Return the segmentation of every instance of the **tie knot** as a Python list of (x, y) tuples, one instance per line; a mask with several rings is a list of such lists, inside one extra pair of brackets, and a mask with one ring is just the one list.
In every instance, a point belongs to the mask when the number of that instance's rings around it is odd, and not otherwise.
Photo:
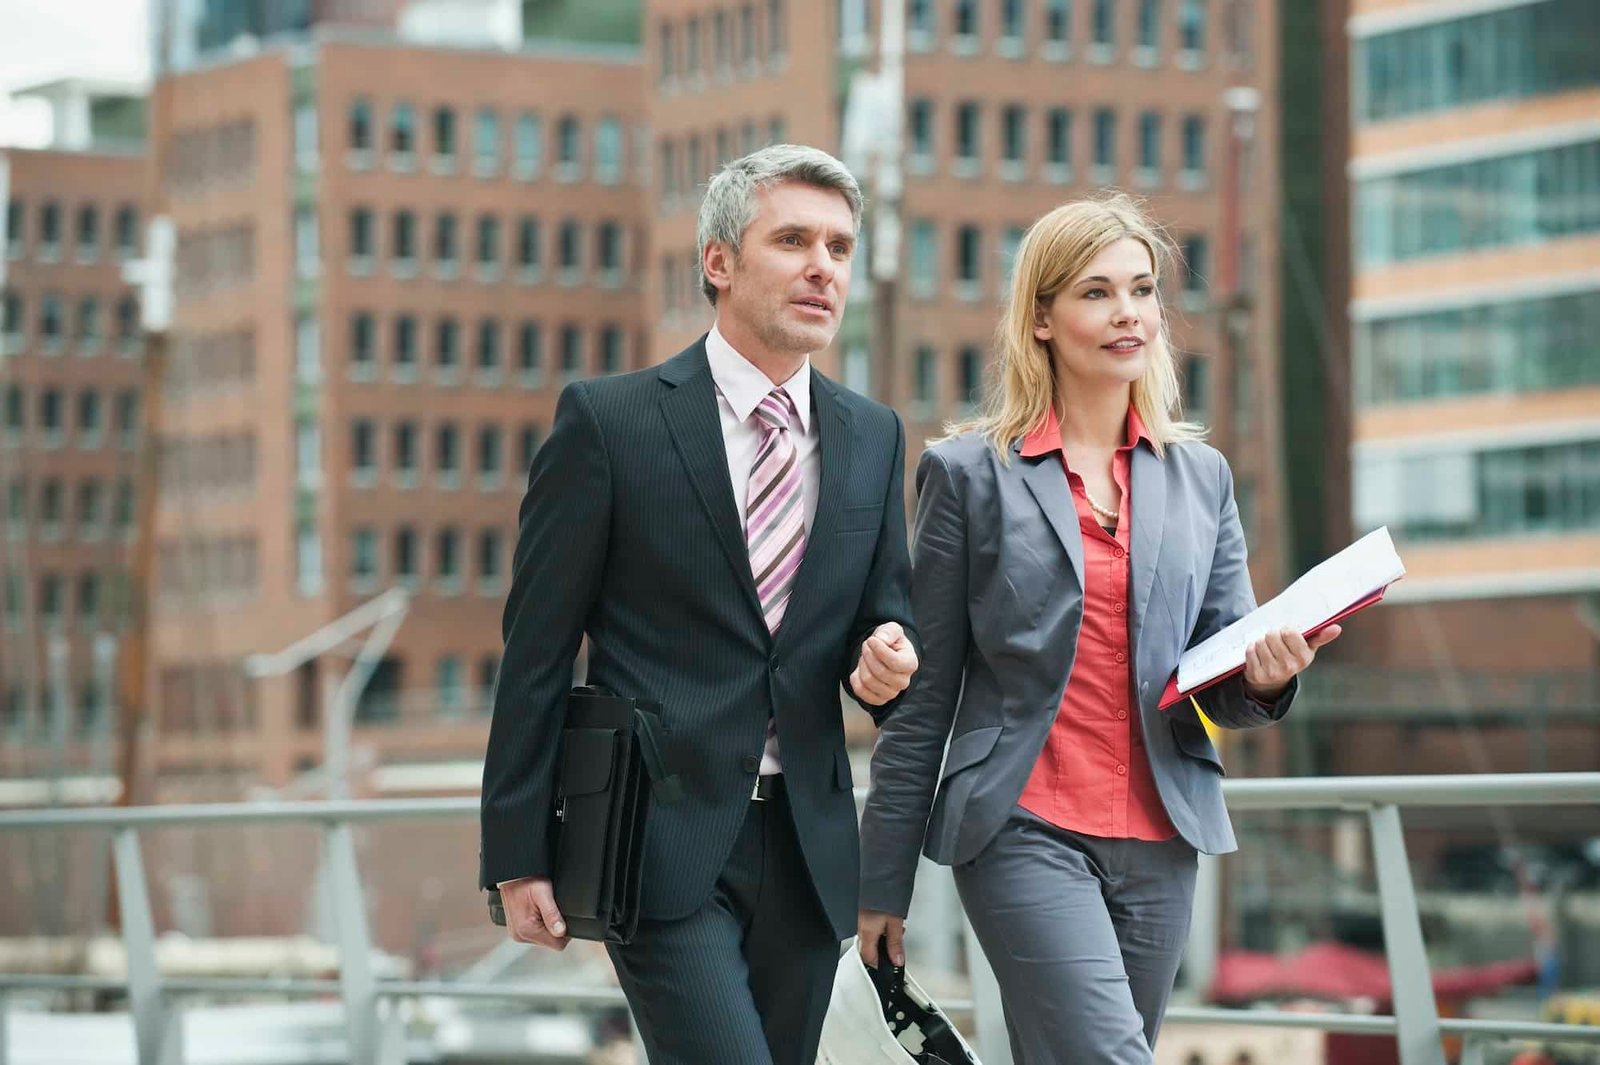
[(791, 425), (791, 415), (798, 415), (793, 400), (783, 388), (775, 388), (762, 398), (754, 413), (759, 420), (764, 431), (776, 429), (788, 429)]

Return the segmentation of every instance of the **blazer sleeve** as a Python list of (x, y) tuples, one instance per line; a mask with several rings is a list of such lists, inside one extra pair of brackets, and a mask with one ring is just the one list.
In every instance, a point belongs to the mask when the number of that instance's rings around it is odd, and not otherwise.
[(485, 757), (481, 801), (481, 887), (526, 876), (550, 876), (553, 858), (549, 843), (554, 781), (554, 765), (575, 658), (602, 577), (610, 519), (610, 477), (603, 436), (582, 381), (562, 391), (550, 436), (534, 457), (519, 514), (519, 532), (502, 626), (505, 645)]
[(881, 624), (892, 620), (900, 624), (921, 657), (920, 640), (914, 623), (909, 596), (911, 568), (907, 545), (903, 482), (905, 441), (903, 425), (895, 413), (895, 444), (874, 556), (855, 617), (852, 623), (840, 678), (842, 688), (880, 725), (904, 697), (904, 693), (880, 706), (869, 705), (858, 698), (848, 682), (859, 660), (863, 642)]
[(961, 489), (938, 449), (928, 449), (920, 459), (917, 473), (918, 501), (913, 542), (911, 600), (922, 641), (920, 668), (910, 687), (883, 723), (871, 762), (871, 785), (861, 825), (862, 864), (861, 907), (903, 916), (908, 912), (919, 858), (961, 687), (970, 636), (968, 617), (967, 524)]
[[(1195, 629), (1187, 646), (1193, 647), (1255, 609), (1256, 602), (1248, 566), (1247, 551), (1234, 492), (1232, 473), (1226, 459), (1218, 453), (1218, 495), (1220, 506), (1217, 540), (1210, 574)], [(1260, 702), (1246, 694), (1242, 672), (1195, 694), (1207, 717), (1219, 727), (1238, 729), (1260, 727), (1280, 720), (1288, 711), (1299, 688), (1296, 677), (1274, 704)], [(1191, 704), (1185, 699), (1172, 710), (1195, 718)]]

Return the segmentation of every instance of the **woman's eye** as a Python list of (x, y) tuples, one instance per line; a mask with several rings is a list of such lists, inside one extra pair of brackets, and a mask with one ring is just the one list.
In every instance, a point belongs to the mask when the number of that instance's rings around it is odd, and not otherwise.
[(1100, 288), (1094, 288), (1083, 292), (1084, 298), (1100, 298), (1106, 295), (1105, 290)]
[(1153, 295), (1155, 291), (1154, 286), (1149, 285), (1139, 286), (1135, 293), (1140, 296), (1148, 296)]

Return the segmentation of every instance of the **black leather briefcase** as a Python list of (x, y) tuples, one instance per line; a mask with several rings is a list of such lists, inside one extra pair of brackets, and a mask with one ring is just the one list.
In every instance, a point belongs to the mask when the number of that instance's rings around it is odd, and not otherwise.
[[(601, 688), (585, 686), (570, 691), (562, 736), (555, 792), (553, 878), (555, 899), (570, 937), (625, 944), (631, 941), (639, 919), (640, 877), (646, 826), (652, 801), (674, 802), (682, 792), (678, 778), (668, 772), (664, 754), (666, 733), (658, 704), (615, 695)], [(488, 891), (491, 920), (505, 925), (504, 906), (497, 890)]]

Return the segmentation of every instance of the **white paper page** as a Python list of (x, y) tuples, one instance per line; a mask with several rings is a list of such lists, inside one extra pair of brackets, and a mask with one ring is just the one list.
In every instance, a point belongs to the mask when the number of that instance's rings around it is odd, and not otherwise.
[(1288, 627), (1304, 633), (1404, 575), (1406, 570), (1394, 547), (1386, 525), (1375, 530), (1308, 571), (1275, 598), (1183, 654), (1178, 665), (1178, 690), (1188, 692), (1244, 664), (1246, 647), (1266, 633)]

